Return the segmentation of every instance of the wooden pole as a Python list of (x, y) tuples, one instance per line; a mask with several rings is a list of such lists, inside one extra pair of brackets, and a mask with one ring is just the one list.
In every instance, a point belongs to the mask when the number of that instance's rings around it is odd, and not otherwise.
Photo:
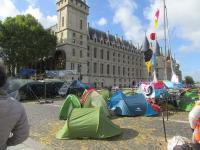
[(163, 126), (164, 132), (165, 142), (167, 142), (166, 130), (165, 125), (165, 121), (163, 111), (162, 112), (162, 116)]

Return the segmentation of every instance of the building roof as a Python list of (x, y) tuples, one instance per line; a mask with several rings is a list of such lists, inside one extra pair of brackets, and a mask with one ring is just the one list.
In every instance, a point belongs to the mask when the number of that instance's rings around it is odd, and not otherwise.
[(109, 30), (108, 32), (104, 32), (94, 28), (89, 27), (89, 38), (92, 40), (96, 38), (97, 41), (99, 42), (103, 41), (105, 43), (110, 42), (111, 46), (113, 44), (119, 44), (119, 46), (122, 46), (131, 48), (136, 49), (136, 48), (131, 42), (131, 41), (124, 40), (122, 36), (121, 38), (116, 35), (115, 36), (109, 33)]
[(145, 34), (145, 38), (142, 46), (142, 51), (144, 51), (145, 53), (145, 51), (149, 50), (150, 46), (149, 42)]
[(160, 48), (158, 41), (156, 39), (156, 45), (155, 52), (157, 56), (160, 56), (161, 55)]

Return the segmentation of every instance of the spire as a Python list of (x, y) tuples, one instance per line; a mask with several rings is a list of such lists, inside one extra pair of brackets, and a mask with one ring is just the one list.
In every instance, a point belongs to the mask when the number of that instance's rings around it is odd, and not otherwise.
[(158, 41), (156, 39), (156, 45), (155, 52), (157, 56), (160, 56), (161, 55), (160, 48)]
[(171, 54), (170, 55), (170, 50), (168, 48), (167, 59), (168, 60), (170, 60)]
[(150, 45), (146, 35), (145, 34), (145, 38), (142, 46), (142, 51), (147, 51), (149, 49)]
[(160, 52), (162, 56), (164, 55), (163, 52), (163, 50), (161, 46), (160, 48)]

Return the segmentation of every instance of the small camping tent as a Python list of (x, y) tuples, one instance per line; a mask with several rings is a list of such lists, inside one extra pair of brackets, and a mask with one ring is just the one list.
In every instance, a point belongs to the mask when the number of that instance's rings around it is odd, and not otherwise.
[(105, 101), (102, 96), (103, 95), (100, 95), (95, 89), (91, 89), (89, 90), (83, 94), (81, 98), (81, 102), (84, 108), (98, 108), (102, 107), (103, 111), (105, 112), (106, 116), (109, 116), (110, 115), (108, 109), (107, 110), (107, 105)]
[(55, 138), (62, 139), (81, 138), (89, 138), (102, 139), (112, 137), (118, 135), (120, 135), (122, 132), (120, 128), (116, 125), (111, 122), (107, 117), (102, 108), (101, 107), (99, 108), (77, 108), (73, 109), (68, 118), (64, 126), (58, 133)]
[(72, 109), (77, 108), (81, 108), (81, 105), (79, 99), (74, 95), (68, 95), (63, 104), (60, 110), (59, 117), (60, 120), (67, 120), (68, 117), (72, 110)]
[(98, 92), (101, 94), (105, 101), (108, 101), (110, 98), (111, 93), (110, 93), (109, 89), (103, 89)]
[(132, 96), (128, 96), (126, 97), (121, 91), (117, 91), (113, 96), (110, 101), (109, 106), (110, 109), (116, 111), (114, 112), (118, 115), (127, 116), (136, 116), (140, 115), (151, 116), (157, 115), (157, 112), (154, 111), (150, 104), (150, 103), (147, 102), (143, 94), (136, 94)]

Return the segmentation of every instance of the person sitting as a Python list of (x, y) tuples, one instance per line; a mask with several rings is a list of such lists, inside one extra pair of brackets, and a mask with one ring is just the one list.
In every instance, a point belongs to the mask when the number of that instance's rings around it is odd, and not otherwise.
[(6, 82), (7, 78), (4, 66), (1, 63), (0, 65), (0, 150), (6, 150), (7, 146), (14, 146), (21, 143), (27, 139), (29, 135), (29, 128), (27, 116), (24, 108), (21, 103), (14, 99), (9, 97), (3, 89), (3, 87)]

